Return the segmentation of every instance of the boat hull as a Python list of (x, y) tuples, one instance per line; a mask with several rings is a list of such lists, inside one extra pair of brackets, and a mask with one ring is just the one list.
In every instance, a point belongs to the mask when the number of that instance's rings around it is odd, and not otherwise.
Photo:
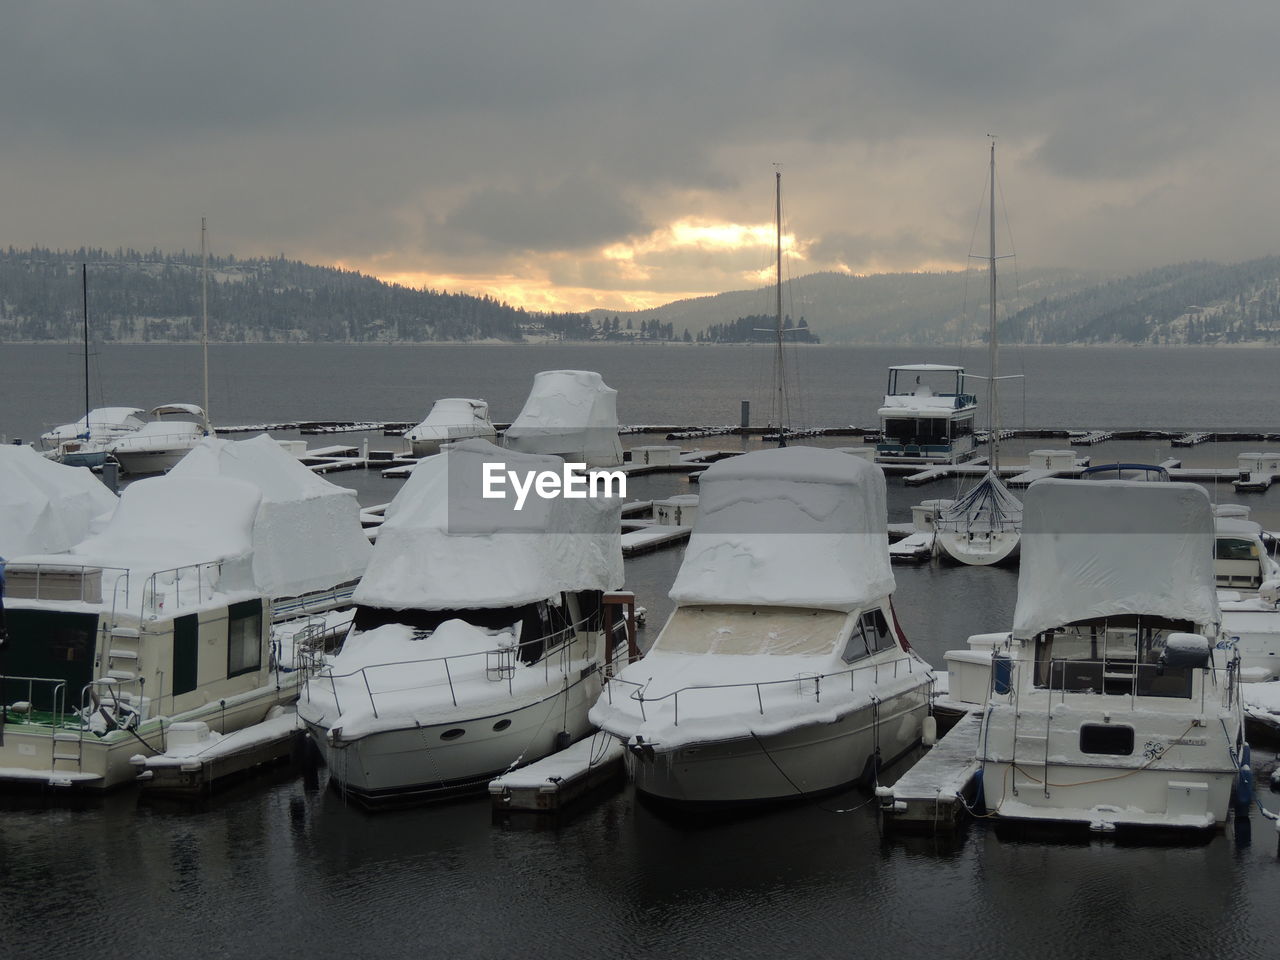
[(1010, 562), (1018, 558), (1021, 537), (1017, 534), (1002, 533), (969, 536), (950, 532), (939, 532), (935, 539), (935, 548), (959, 564), (984, 566)]
[(784, 801), (827, 792), (855, 783), (873, 771), (878, 747), (880, 763), (886, 764), (906, 753), (920, 740), (923, 721), (928, 712), (928, 681), (879, 702), (855, 709), (832, 722), (807, 724), (778, 734), (701, 741), (669, 751), (655, 743), (653, 751), (630, 745), (625, 760), (638, 792), (663, 802), (680, 805), (728, 805)]
[(190, 448), (150, 451), (116, 451), (113, 455), (124, 473), (134, 475), (167, 473), (171, 469), (190, 452)]
[(8, 723), (4, 727), (3, 744), (0, 748), (0, 790), (11, 791), (26, 788), (58, 787), (78, 791), (103, 792), (135, 782), (138, 770), (130, 762), (131, 757), (144, 752), (143, 743), (156, 753), (164, 750), (164, 729), (176, 721), (204, 721), (215, 731), (225, 733), (261, 722), (272, 706), (293, 701), (297, 688), (292, 682), (279, 688), (273, 683), (244, 694), (217, 701), (171, 716), (145, 722), (133, 732), (117, 731), (100, 738), (86, 731), (83, 736), (37, 724)]
[(344, 792), (367, 806), (394, 805), (484, 793), (490, 780), (514, 766), (528, 765), (592, 731), (586, 712), (601, 692), (599, 672), (593, 670), (589, 676), (535, 701), (511, 707), (496, 700), (438, 722), (381, 730), (348, 739), (311, 720), (306, 721), (307, 728), (329, 768), (332, 783)]

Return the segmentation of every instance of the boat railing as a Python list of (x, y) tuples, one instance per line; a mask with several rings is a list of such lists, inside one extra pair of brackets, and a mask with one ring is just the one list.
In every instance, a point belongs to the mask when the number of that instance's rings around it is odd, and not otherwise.
[(182, 444), (193, 445), (204, 437), (198, 427), (196, 431), (177, 431), (162, 433), (127, 433), (110, 441), (108, 452), (143, 453), (174, 449)]
[(1238, 695), (1236, 688), (1239, 681), (1237, 662), (1239, 657), (1234, 657), (1223, 667), (1169, 667), (1156, 663), (1141, 663), (1132, 658), (1083, 659), (1055, 658), (1047, 661), (1048, 674), (1046, 683), (1036, 682), (1035, 687), (1048, 691), (1049, 709), (1053, 706), (1055, 693), (1058, 703), (1063, 703), (1068, 693), (1076, 694), (1125, 696), (1130, 699), (1130, 707), (1135, 709), (1137, 697), (1191, 703), (1196, 695), (1192, 679), (1195, 674), (1201, 675), (1198, 710), (1203, 713), (1212, 688), (1220, 690), (1221, 706), (1228, 708), (1233, 706)]
[[(143, 588), (141, 600), (141, 612), (143, 616), (149, 614), (153, 619), (166, 611), (203, 603), (207, 598), (205, 592), (207, 587), (210, 598), (222, 572), (223, 560), (215, 560), (184, 565), (155, 572), (149, 576)], [(195, 600), (184, 595), (184, 578), (186, 590), (190, 593), (194, 582)]]
[[(391, 691), (376, 692), (369, 680), (372, 672), (438, 663), (449, 688), (453, 706), (459, 706), (454, 669), (461, 665), (471, 666), (483, 656), (486, 680), (507, 682), (509, 696), (514, 696), (514, 681), (520, 644), (516, 640), (511, 645), (461, 654), (370, 664), (345, 673), (334, 673), (330, 664), (306, 676), (303, 696), (310, 700), (310, 683), (328, 681), (327, 689), (333, 698), (339, 717), (344, 713), (340, 700), (338, 681), (359, 677), (374, 717), (378, 719), (377, 697)], [(575, 644), (587, 641), (583, 631), (592, 628), (596, 618), (587, 618), (541, 639), (545, 648), (538, 659), (526, 665), (525, 671), (544, 666), (544, 682), (549, 683), (553, 664), (566, 677)]]
[(613, 684), (633, 688), (627, 697), (640, 705), (641, 719), (647, 721), (646, 703), (653, 704), (668, 700), (672, 701), (673, 725), (679, 726), (679, 710), (680, 696), (709, 691), (737, 689), (754, 690), (756, 706), (761, 716), (766, 715), (765, 689), (773, 691), (788, 686), (794, 688), (798, 696), (807, 698), (811, 691), (814, 703), (821, 703), (824, 682), (828, 690), (843, 690), (842, 679), (847, 678), (850, 692), (858, 690), (858, 679), (870, 675), (872, 684), (928, 671), (928, 666), (911, 655), (887, 661), (864, 664), (838, 671), (822, 673), (801, 673), (789, 678), (761, 681), (751, 681), (690, 685), (655, 696), (646, 696), (647, 682), (643, 684), (614, 677), (605, 678), (605, 693), (609, 703), (613, 703)]
[[(7, 595), (14, 598), (94, 604), (102, 604), (102, 574), (117, 573), (117, 585), (121, 579), (128, 581), (129, 573), (127, 568), (106, 566), (99, 564), (80, 564), (64, 561), (11, 563), (7, 569), (9, 584)], [(79, 579), (74, 591), (79, 595), (73, 596), (68, 588), (74, 579)]]
[[(66, 681), (61, 678), (33, 677), (14, 675), (0, 675), (0, 689), (3, 693), (5, 723), (36, 724), (57, 728), (67, 725), (66, 712)], [(15, 686), (20, 690), (25, 684), (26, 696), (13, 699), (12, 692)], [(36, 709), (37, 692), (42, 694), (39, 699), (48, 704), (49, 709)]]

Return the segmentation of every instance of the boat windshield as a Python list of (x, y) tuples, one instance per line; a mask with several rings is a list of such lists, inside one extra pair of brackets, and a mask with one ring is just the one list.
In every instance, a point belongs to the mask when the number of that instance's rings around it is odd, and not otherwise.
[(1167, 666), (1162, 662), (1169, 634), (1193, 632), (1194, 625), (1188, 621), (1132, 615), (1081, 621), (1041, 634), (1036, 640), (1035, 687), (1065, 692), (1190, 698), (1192, 669), (1184, 666)]
[(843, 612), (805, 608), (734, 605), (691, 605), (677, 608), (656, 642), (654, 649), (669, 653), (747, 655), (827, 655), (832, 653), (849, 616)]

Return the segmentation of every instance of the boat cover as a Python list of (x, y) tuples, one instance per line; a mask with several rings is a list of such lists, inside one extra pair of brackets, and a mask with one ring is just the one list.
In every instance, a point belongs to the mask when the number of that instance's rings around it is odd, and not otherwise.
[(436, 610), (506, 607), (557, 597), (563, 591), (618, 589), (622, 583), (621, 498), (544, 498), (531, 491), (518, 511), (508, 483), (502, 489), (506, 499), (484, 498), (484, 464), (491, 463), (521, 474), (542, 471), (563, 472), (564, 461), (557, 457), (520, 453), (477, 438), (450, 444), (443, 453), (422, 459), (387, 509), (368, 568), (354, 595), (358, 604), (383, 608)]
[(893, 594), (895, 583), (888, 554), (886, 488), (882, 469), (867, 460), (836, 451), (803, 446), (752, 452), (715, 463), (701, 475), (698, 516), (670, 597), (680, 604), (734, 604), (810, 607), (850, 612)]
[(1207, 492), (1193, 484), (1114, 480), (1094, 481), (1043, 479), (1031, 484), (1025, 498), (1018, 592), (1013, 625), (1013, 637), (1028, 640), (1045, 630), (1076, 621), (1123, 614), (1155, 615), (1213, 626), (1221, 621), (1215, 586), (1213, 514)]
[(274, 597), (293, 597), (359, 580), (367, 565), (372, 548), (362, 529), (355, 491), (335, 485), (302, 465), (266, 433), (238, 442), (206, 436), (169, 472), (171, 477), (229, 477), (248, 482), (259, 488), (262, 497), (253, 528), (253, 570), (255, 583), (262, 593)]
[(117, 499), (88, 468), (60, 465), (39, 455), (30, 446), (0, 445), (0, 556), (11, 559), (22, 554), (52, 554), (66, 551), (89, 535), (92, 521), (115, 510)]
[(608, 466), (622, 463), (622, 449), (618, 436), (617, 391), (607, 386), (597, 372), (571, 370), (555, 370), (536, 373), (531, 391), (519, 415), (506, 432), (504, 444), (508, 449), (528, 453), (557, 455), (570, 462), (583, 462), (590, 466)]

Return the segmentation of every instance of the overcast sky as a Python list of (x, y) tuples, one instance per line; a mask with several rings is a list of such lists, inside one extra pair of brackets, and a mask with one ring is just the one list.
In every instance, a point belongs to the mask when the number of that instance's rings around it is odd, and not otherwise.
[(362, 3), (321, 0), (52, 0), (8, 3), (0, 19), (0, 244), (198, 249), (200, 215), (207, 215), (214, 252), (244, 256), (271, 254), (352, 268), (416, 285), (492, 295), (534, 308), (638, 307), (753, 285), (771, 263), (774, 164), (781, 164), (789, 273), (936, 269), (964, 266), (982, 199), (990, 133), (997, 134), (1001, 186), (1020, 265), (1131, 270), (1191, 258), (1242, 259), (1280, 251), (1280, 129), (1275, 120), (1280, 77), (1280, 4), (1165, 0), (949, 0), (679, 0), (366, 0)]

